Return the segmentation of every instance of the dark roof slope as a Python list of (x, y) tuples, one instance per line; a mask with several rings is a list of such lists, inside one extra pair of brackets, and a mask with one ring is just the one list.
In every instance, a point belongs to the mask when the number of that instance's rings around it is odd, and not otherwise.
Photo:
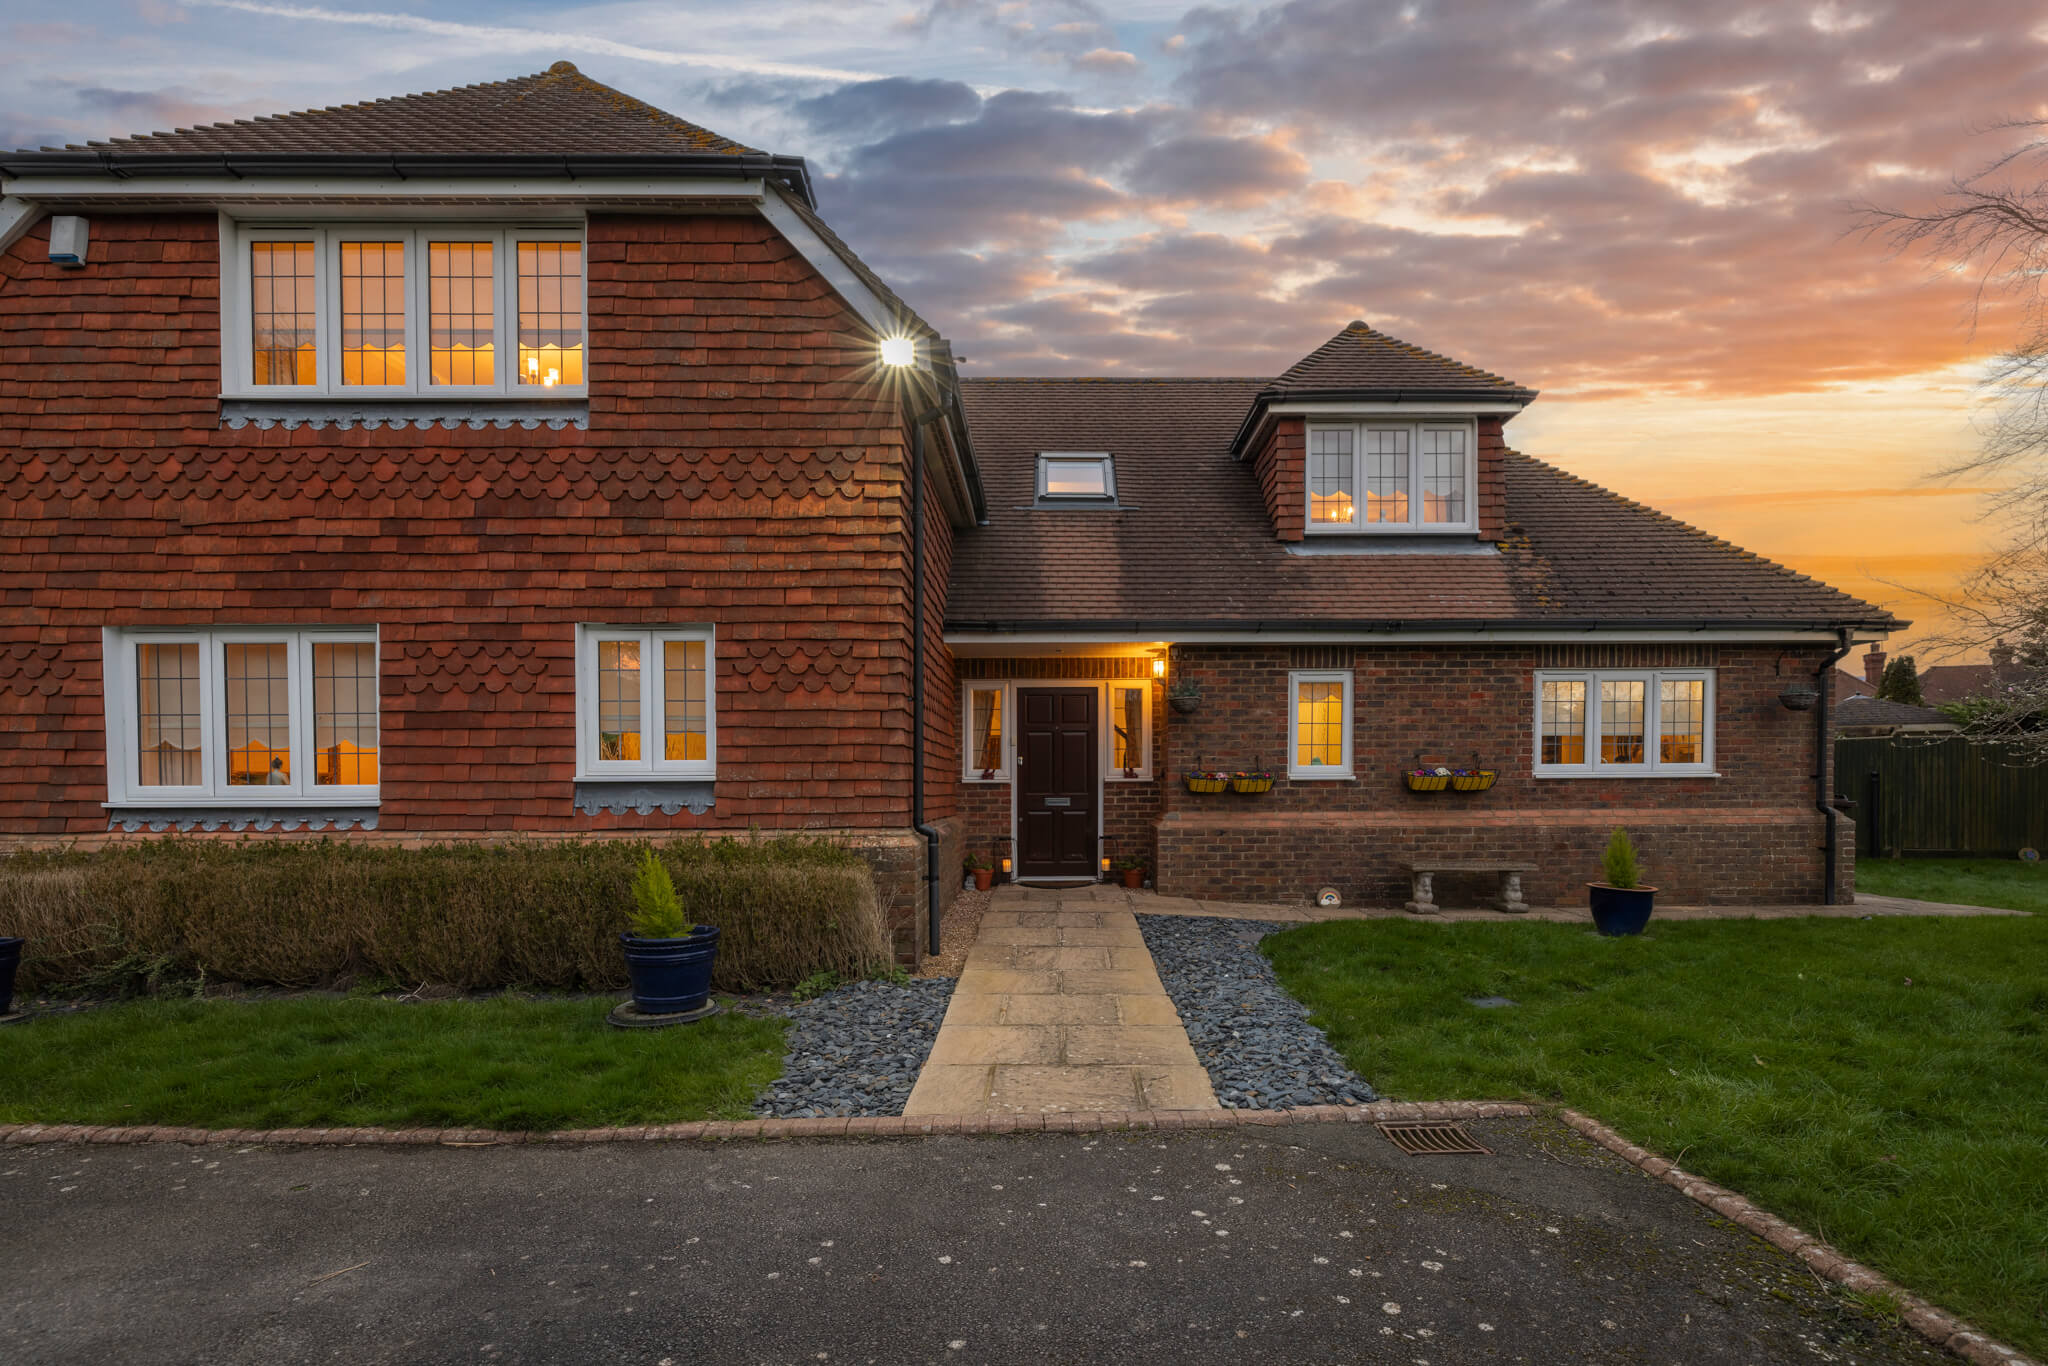
[(1833, 712), (1833, 722), (1838, 729), (1909, 726), (1954, 726), (1954, 722), (1945, 714), (1933, 707), (1916, 706), (1879, 699), (1873, 696), (1858, 695), (1843, 700)]
[(1266, 392), (1274, 396), (1301, 397), (1312, 394), (1338, 393), (1361, 398), (1481, 398), (1526, 403), (1537, 394), (1504, 378), (1378, 331), (1362, 321), (1354, 321), (1271, 383)]
[(755, 150), (670, 114), (583, 75), (572, 63), (562, 61), (539, 73), (501, 81), (338, 106), (98, 141), (65, 150), (99, 150), (124, 155), (290, 155), (313, 156), (447, 155), (483, 156), (704, 154), (759, 155)]
[[(1232, 435), (1266, 382), (1258, 379), (974, 379), (961, 386), (989, 499), (990, 525), (960, 534), (955, 548), (948, 624), (963, 631), (994, 626), (1141, 630), (1471, 624), (1890, 625), (1881, 610), (1531, 458), (1510, 454), (1506, 472), (1510, 532), (1498, 552), (1436, 553), (1296, 554), (1275, 537), (1254, 473), (1231, 457)], [(1034, 510), (1036, 452), (1045, 450), (1106, 450), (1116, 458), (1118, 510)]]

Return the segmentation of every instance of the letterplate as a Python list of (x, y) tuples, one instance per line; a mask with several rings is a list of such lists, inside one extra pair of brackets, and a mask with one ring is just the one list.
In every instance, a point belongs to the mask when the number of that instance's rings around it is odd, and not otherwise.
[(1048, 797), (1043, 799), (1043, 805), (1048, 808), (1055, 807), (1070, 807), (1072, 799), (1068, 797)]

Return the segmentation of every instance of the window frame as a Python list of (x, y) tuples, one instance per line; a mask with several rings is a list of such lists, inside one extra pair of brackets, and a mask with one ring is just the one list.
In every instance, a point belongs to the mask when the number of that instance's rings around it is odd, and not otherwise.
[[(1036, 454), (1035, 497), (1038, 504), (1053, 506), (1109, 506), (1117, 503), (1117, 488), (1113, 453), (1106, 452), (1067, 451), (1041, 451)], [(1104, 492), (1096, 494), (1054, 493), (1048, 491), (1050, 465), (1061, 464), (1097, 464), (1103, 472)]]
[[(1362, 416), (1349, 419), (1311, 419), (1305, 424), (1302, 461), (1303, 523), (1306, 535), (1443, 535), (1476, 534), (1478, 527), (1477, 422), (1472, 418)], [(1408, 520), (1400, 522), (1366, 522), (1368, 501), (1365, 495), (1366, 433), (1381, 430), (1405, 430), (1409, 437), (1407, 481)], [(1459, 522), (1423, 522), (1423, 435), (1431, 430), (1455, 430), (1463, 434), (1465, 445), (1465, 517)], [(1313, 433), (1328, 430), (1346, 430), (1351, 433), (1353, 480), (1353, 516), (1348, 522), (1315, 521), (1313, 515)]]
[[(1287, 723), (1287, 774), (1291, 781), (1347, 781), (1355, 778), (1355, 731), (1356, 723), (1354, 671), (1341, 669), (1297, 669), (1289, 671), (1286, 699)], [(1298, 764), (1299, 746), (1299, 693), (1301, 684), (1313, 682), (1340, 682), (1342, 686), (1342, 718), (1343, 761), (1340, 769), (1324, 765), (1304, 766)]]
[[(589, 320), (589, 247), (582, 223), (505, 224), (462, 220), (373, 220), (322, 222), (245, 221), (232, 223), (232, 268), (221, 281), (221, 397), (230, 399), (510, 400), (587, 399), (593, 359)], [(573, 242), (581, 246), (584, 271), (582, 326), (585, 382), (579, 385), (531, 386), (514, 383), (518, 344), (517, 249), (521, 242)], [(395, 241), (404, 242), (406, 319), (405, 336), (407, 381), (404, 385), (348, 385), (341, 382), (340, 260), (337, 244), (344, 241)], [(437, 241), (490, 242), (493, 246), (493, 332), (497, 371), (492, 385), (438, 385), (431, 383), (428, 244)], [(260, 242), (310, 242), (314, 248), (315, 383), (311, 385), (259, 385), (254, 381), (252, 246)]]
[[(576, 751), (575, 782), (606, 782), (712, 780), (717, 776), (718, 676), (715, 628), (709, 624), (671, 625), (581, 623), (576, 627)], [(635, 637), (641, 645), (640, 709), (643, 758), (636, 760), (601, 760), (596, 757), (596, 731), (591, 708), (597, 694), (597, 642)], [(662, 725), (666, 669), (649, 665), (660, 657), (660, 646), (673, 641), (698, 642), (705, 646), (705, 759), (674, 760), (653, 754), (666, 746), (649, 743), (650, 725)]]
[[(1009, 681), (963, 680), (961, 696), (961, 769), (963, 782), (995, 784), (1008, 783), (1014, 771), (1014, 685)], [(973, 701), (977, 692), (998, 694), (1003, 728), (1000, 739), (1001, 751), (999, 767), (987, 773), (973, 764), (975, 743)]]
[[(1532, 683), (1531, 756), (1532, 775), (1539, 778), (1590, 778), (1716, 777), (1716, 671), (1710, 668), (1637, 668), (1629, 669), (1536, 669)], [(1585, 762), (1578, 764), (1545, 763), (1542, 758), (1542, 702), (1545, 683), (1569, 681), (1585, 683)], [(1643, 682), (1645, 689), (1644, 762), (1640, 764), (1612, 764), (1600, 758), (1604, 721), (1601, 684), (1620, 681)], [(1703, 682), (1701, 747), (1702, 761), (1689, 764), (1666, 763), (1661, 756), (1663, 682)]]
[[(1148, 677), (1133, 679), (1105, 679), (1101, 706), (1103, 751), (1101, 757), (1101, 769), (1105, 782), (1144, 782), (1152, 780), (1153, 722), (1153, 681)], [(1129, 772), (1115, 765), (1115, 747), (1114, 700), (1118, 690), (1137, 690), (1142, 696), (1141, 732), (1138, 741), (1143, 763)]]
[[(367, 643), (378, 649), (378, 772), (383, 772), (382, 659), (378, 627), (348, 626), (107, 628), (102, 631), (107, 752), (108, 806), (210, 807), (350, 806), (377, 805), (379, 784), (319, 785), (315, 781), (313, 648), (317, 644)], [(294, 771), (289, 785), (231, 784), (226, 781), (227, 679), (220, 651), (228, 644), (275, 644), (287, 644), (288, 733)], [(199, 668), (201, 779), (198, 785), (156, 786), (143, 784), (140, 777), (138, 648), (141, 644), (197, 644)]]

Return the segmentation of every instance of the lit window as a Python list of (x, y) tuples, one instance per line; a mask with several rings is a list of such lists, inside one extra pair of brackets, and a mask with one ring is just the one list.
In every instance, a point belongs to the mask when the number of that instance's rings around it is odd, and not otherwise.
[(584, 272), (581, 243), (568, 242), (520, 242), (519, 247), (519, 359), (518, 384), (545, 387), (583, 385)]
[(276, 397), (281, 387), (343, 396), (378, 390), (387, 395), (508, 396), (540, 389), (581, 396), (586, 382), (586, 255), (580, 231), (395, 225), (290, 229), (242, 226), (243, 266), (223, 281), (223, 327), (247, 368), (222, 377), (228, 393)]
[(1296, 779), (1349, 779), (1352, 775), (1352, 675), (1347, 671), (1295, 671), (1290, 674), (1291, 703), (1290, 708), (1289, 777)]
[(1105, 453), (1054, 453), (1039, 454), (1037, 470), (1037, 497), (1041, 503), (1110, 503), (1115, 501), (1116, 493), (1113, 458)]
[(439, 386), (494, 386), (496, 366), (494, 246), (493, 242), (433, 242), (429, 243), (429, 338), (432, 384)]
[(963, 774), (968, 781), (1008, 780), (1005, 685), (969, 683), (965, 688), (962, 714), (966, 729)]
[(1711, 773), (1712, 759), (1712, 673), (1700, 670), (1540, 671), (1536, 681), (1536, 745), (1534, 771), (1539, 776), (1649, 776)]
[[(715, 774), (716, 734), (713, 637), (709, 628), (620, 628), (579, 626), (578, 670), (579, 776), (593, 779), (642, 776), (709, 777)], [(651, 723), (660, 729), (651, 743), (646, 730)]]
[(108, 631), (109, 793), (114, 802), (201, 804), (214, 800), (261, 804), (330, 800), (353, 803), (377, 799), (379, 737), (377, 647), (374, 633), (360, 630), (221, 628), (185, 631)]
[(1385, 533), (1463, 531), (1477, 527), (1472, 492), (1475, 479), (1473, 427), (1465, 422), (1392, 422), (1373, 420), (1348, 423), (1315, 421), (1308, 429), (1306, 455), (1307, 529), (1316, 533)]
[(1111, 754), (1108, 775), (1113, 778), (1130, 779), (1147, 779), (1151, 776), (1149, 722), (1151, 687), (1149, 683), (1118, 683), (1109, 684), (1108, 692)]

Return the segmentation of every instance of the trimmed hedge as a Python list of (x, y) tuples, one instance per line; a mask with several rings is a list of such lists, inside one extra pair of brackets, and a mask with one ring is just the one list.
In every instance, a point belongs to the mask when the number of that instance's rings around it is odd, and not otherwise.
[(627, 927), (633, 869), (643, 850), (656, 849), (693, 919), (722, 929), (714, 986), (730, 992), (783, 988), (826, 970), (851, 978), (869, 975), (892, 962), (890, 940), (870, 868), (857, 853), (828, 841), (785, 837), (737, 840), (507, 842), (404, 847), (337, 840), (283, 841), (169, 838), (84, 852), (28, 852), (0, 859), (0, 932), (26, 936), (23, 986), (148, 990), (161, 981), (205, 977), (304, 988), (363, 974), (477, 990), (512, 986), (610, 991), (626, 984), (617, 935)]

